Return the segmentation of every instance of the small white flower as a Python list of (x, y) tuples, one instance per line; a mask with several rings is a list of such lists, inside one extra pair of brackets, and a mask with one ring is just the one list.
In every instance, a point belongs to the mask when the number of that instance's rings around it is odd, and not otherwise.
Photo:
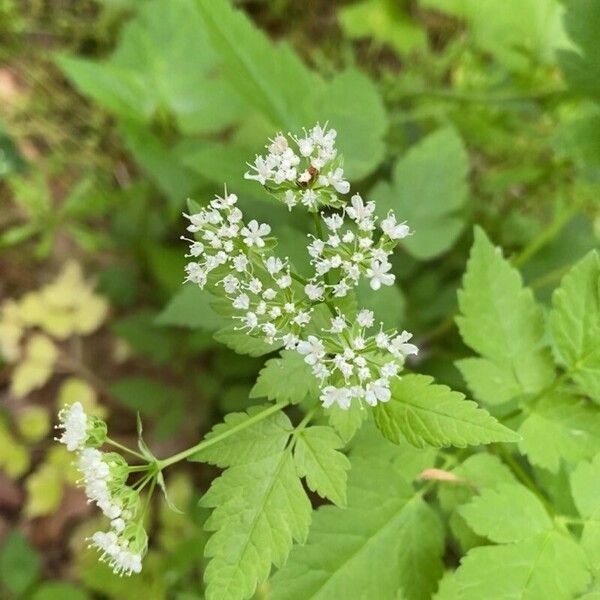
[(374, 322), (374, 314), (372, 310), (364, 309), (358, 312), (357, 319), (358, 324), (362, 327), (371, 327)]
[(282, 289), (285, 289), (292, 285), (292, 280), (291, 276), (286, 274), (276, 280), (277, 285)]
[(381, 367), (380, 371), (382, 378), (389, 378), (398, 374), (399, 368), (398, 364), (394, 362), (388, 362)]
[(284, 265), (282, 261), (278, 258), (274, 256), (269, 256), (265, 262), (265, 266), (268, 272), (272, 275), (276, 274), (276, 273), (280, 272)]
[(257, 327), (258, 323), (258, 319), (256, 314), (252, 312), (248, 312), (243, 319), (244, 325), (250, 329)]
[(306, 189), (302, 194), (302, 204), (309, 208), (313, 208), (317, 205), (318, 196), (315, 191), (311, 189)]
[(267, 288), (262, 294), (262, 296), (265, 300), (270, 301), (272, 300), (276, 297), (277, 293), (274, 289), (270, 288)]
[(240, 273), (245, 271), (249, 263), (248, 258), (243, 254), (239, 254), (233, 258), (232, 262), (235, 270)]
[(261, 185), (265, 185), (267, 180), (271, 178), (273, 174), (272, 166), (265, 159), (265, 158), (257, 155), (253, 165), (248, 162), (248, 166), (256, 172), (253, 174), (250, 170), (243, 175), (245, 179), (258, 181)]
[(248, 295), (243, 293), (234, 299), (233, 303), (233, 307), (239, 310), (247, 310), (250, 305), (250, 301)]
[(352, 393), (350, 389), (342, 387), (343, 388), (337, 388), (331, 385), (324, 388), (320, 397), (322, 403), (325, 408), (329, 408), (334, 404), (338, 404), (342, 409), (347, 410), (351, 404)]
[(255, 294), (259, 294), (261, 292), (262, 288), (262, 282), (257, 278), (253, 278), (249, 281), (248, 286), (248, 290)]
[(382, 285), (388, 286), (393, 285), (396, 276), (388, 272), (393, 266), (389, 263), (382, 263), (376, 260), (373, 260), (370, 267), (366, 272), (367, 276), (370, 280), (370, 287), (375, 291), (380, 289)]
[(225, 292), (229, 294), (233, 294), (238, 288), (240, 284), (239, 279), (234, 276), (230, 274), (225, 277), (222, 282)]
[(327, 227), (333, 231), (337, 231), (344, 223), (343, 218), (338, 214), (333, 214), (328, 217), (324, 217), (323, 219)]
[(387, 350), (389, 345), (389, 337), (386, 333), (382, 332), (379, 332), (375, 337), (375, 341), (378, 348)]
[(346, 322), (344, 318), (340, 316), (337, 316), (331, 319), (330, 329), (329, 331), (333, 333), (341, 333), (346, 327)]
[(265, 243), (262, 238), (271, 232), (271, 227), (267, 224), (263, 223), (259, 224), (256, 220), (252, 219), (246, 227), (242, 228), (241, 233), (244, 237), (244, 241), (247, 246), (251, 247), (255, 245), (260, 248), (265, 247)]
[(284, 202), (290, 211), (293, 207), (297, 205), (298, 201), (295, 193), (291, 190), (286, 190), (285, 194), (284, 195)]
[(324, 287), (314, 284), (310, 283), (304, 287), (304, 290), (310, 300), (315, 301), (323, 298), (324, 291)]
[(350, 185), (348, 181), (344, 180), (344, 174), (343, 169), (337, 167), (334, 171), (330, 171), (325, 175), (321, 175), (319, 178), (319, 184), (323, 186), (332, 186), (338, 193), (343, 194), (348, 193), (350, 189)]
[(299, 341), (298, 337), (294, 334), (288, 333), (282, 337), (282, 341), (286, 350), (295, 350)]
[(318, 258), (322, 253), (325, 247), (324, 241), (319, 239), (314, 239), (314, 241), (307, 247), (309, 255), (314, 258)]
[(71, 405), (62, 409), (59, 414), (59, 418), (60, 422), (58, 427), (64, 430), (58, 441), (66, 445), (68, 451), (74, 452), (83, 448), (87, 439), (87, 435), (88, 422), (86, 414), (81, 403), (76, 402)]
[(325, 354), (325, 349), (323, 343), (315, 335), (310, 335), (307, 339), (299, 342), (297, 346), (297, 350), (300, 354), (305, 355), (305, 362), (310, 365), (315, 365)]
[(366, 402), (372, 406), (375, 406), (379, 400), (379, 402), (385, 402), (389, 401), (391, 397), (391, 393), (386, 380), (380, 379), (366, 385), (364, 398)]
[(359, 194), (354, 194), (351, 199), (351, 206), (346, 208), (346, 212), (354, 221), (358, 222), (364, 219), (369, 219), (373, 214), (375, 207), (374, 202), (368, 202), (366, 206), (362, 198)]
[(185, 267), (185, 271), (187, 275), (185, 281), (188, 282), (194, 283), (202, 287), (206, 284), (206, 273), (199, 263), (188, 263)]
[(395, 216), (391, 211), (386, 218), (381, 223), (381, 229), (392, 240), (402, 239), (406, 237), (410, 234), (410, 230), (406, 222), (404, 222), (397, 224)]
[(414, 336), (405, 330), (398, 335), (392, 339), (389, 350), (391, 351), (404, 356), (410, 355), (414, 355), (418, 354), (418, 347), (408, 342)]
[(300, 311), (296, 317), (294, 319), (294, 323), (302, 327), (306, 325), (310, 322), (310, 313), (306, 311)]

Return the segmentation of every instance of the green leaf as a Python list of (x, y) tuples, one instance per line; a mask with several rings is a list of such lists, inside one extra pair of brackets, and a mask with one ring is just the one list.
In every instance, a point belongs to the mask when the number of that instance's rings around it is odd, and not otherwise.
[(254, 357), (261, 356), (276, 351), (282, 344), (268, 344), (260, 338), (253, 337), (244, 331), (236, 330), (234, 325), (230, 325), (218, 330), (214, 335), (214, 339), (240, 354), (245, 354)]
[(37, 554), (31, 547), (24, 536), (16, 530), (11, 532), (5, 540), (0, 552), (0, 583), (11, 593), (17, 595), (23, 594), (34, 582), (39, 577), (40, 569), (40, 560)]
[(455, 446), (462, 447), (499, 441), (510, 442), (518, 441), (519, 436), (499, 423), (483, 409), (479, 409), (474, 402), (466, 400), (463, 394), (451, 390), (447, 386), (433, 384), (433, 378), (423, 375), (407, 375), (393, 381), (391, 388), (392, 394), (391, 400), (386, 403), (380, 403), (374, 408), (375, 421), (384, 436), (393, 442), (404, 439), (417, 447), (434, 446), (434, 447)]
[(207, 600), (240, 600), (251, 597), (254, 593), (257, 585), (268, 578), (272, 564), (280, 568), (285, 563), (294, 540), (303, 544), (308, 533), (312, 508), (301, 483), (296, 474), (290, 449), (274, 449), (259, 460), (249, 455), (246, 460), (229, 468), (217, 479), (213, 481), (210, 488), (201, 501), (201, 506), (215, 508), (204, 527), (209, 531), (214, 531), (206, 546), (205, 555), (211, 559), (204, 572)]
[(328, 426), (314, 426), (306, 429), (297, 434), (294, 449), (294, 459), (297, 472), (300, 477), (305, 477), (308, 487), (322, 497), (330, 500), (338, 506), (346, 506), (346, 487), (347, 471), (350, 467), (350, 463), (344, 454), (337, 450), (343, 446), (342, 439)]
[(421, 0), (422, 5), (454, 15), (466, 23), (473, 42), (480, 50), (490, 55), (503, 66), (511, 70), (530, 72), (539, 63), (553, 65), (555, 48), (563, 47), (567, 41), (562, 24), (563, 6), (555, 0), (504, 0), (500, 4), (494, 0)]
[(586, 558), (582, 551), (572, 538), (554, 531), (539, 534), (535, 537), (512, 544), (474, 548), (461, 561), (461, 565), (450, 578), (444, 581), (435, 600), (468, 600), (522, 598), (533, 600), (571, 600), (579, 593), (585, 590), (589, 580), (589, 574), (586, 568)]
[[(205, 437), (205, 441), (212, 441), (212, 445), (201, 450), (190, 457), (191, 461), (207, 462), (223, 468), (235, 465), (243, 464), (247, 461), (259, 461), (283, 450), (288, 440), (292, 430), (292, 426), (287, 416), (281, 410), (267, 417), (263, 416), (265, 411), (272, 412), (274, 405), (251, 406), (247, 412), (230, 413), (225, 417), (224, 422), (216, 425)], [(220, 440), (224, 433), (228, 436)]]
[(258, 110), (276, 126), (286, 129), (295, 129), (304, 125), (307, 105), (310, 101), (310, 93), (318, 83), (317, 79), (304, 65), (290, 47), (286, 44), (279, 44), (275, 47), (264, 33), (257, 29), (243, 12), (234, 8), (225, 0), (197, 0), (197, 4), (211, 38), (213, 46), (222, 60), (225, 73), (230, 83), (247, 103)]
[(558, 58), (568, 83), (574, 91), (591, 97), (600, 102), (600, 49), (598, 45), (598, 32), (600, 28), (600, 5), (592, 0), (571, 0), (567, 5), (565, 21), (567, 32), (577, 48), (573, 50), (558, 52)]
[(330, 423), (345, 442), (349, 441), (356, 433), (360, 428), (369, 415), (369, 413), (362, 404), (356, 403), (352, 403), (348, 409), (343, 409), (336, 404), (328, 408), (326, 412)]
[(451, 128), (443, 128), (427, 136), (409, 150), (397, 163), (394, 169), (392, 183), (379, 183), (371, 193), (381, 215), (392, 209), (401, 221), (406, 219), (414, 234), (402, 242), (408, 252), (418, 259), (434, 258), (449, 249), (457, 239), (464, 226), (464, 219), (461, 213), (469, 194), (467, 180), (469, 168), (469, 159), (463, 143), (457, 132)]
[(385, 153), (384, 137), (388, 127), (388, 120), (384, 104), (375, 84), (369, 77), (355, 69), (348, 69), (338, 74), (321, 89), (316, 98), (314, 113), (310, 118), (314, 121), (325, 121), (338, 132), (337, 141), (338, 150), (344, 157), (344, 172), (351, 181), (361, 179), (371, 173), (381, 162)]
[(141, 120), (148, 120), (156, 108), (156, 99), (148, 95), (143, 79), (139, 74), (107, 62), (101, 63), (95, 63), (88, 60), (63, 55), (55, 57), (58, 65), (81, 93), (90, 97), (102, 107), (120, 116), (132, 119)]
[(492, 405), (499, 405), (509, 401), (523, 392), (515, 376), (514, 372), (487, 359), (474, 357), (459, 360), (455, 363), (476, 399), (482, 402)]
[(363, 1), (346, 6), (339, 11), (339, 18), (343, 29), (350, 38), (357, 39), (372, 37), (378, 42), (390, 44), (398, 53), (403, 54), (416, 50), (424, 50), (428, 44), (425, 29), (411, 19), (408, 13), (409, 9), (406, 2), (399, 3), (394, 0), (363, 0)]
[(348, 507), (343, 509), (329, 506), (321, 507), (314, 515), (310, 534), (306, 546), (295, 547), (286, 566), (272, 578), (272, 600), (324, 600), (348, 598), (396, 598), (398, 590), (402, 589), (402, 598), (413, 600), (430, 598), (442, 571), (443, 531), (435, 513), (406, 482), (399, 471), (399, 467), (382, 460), (353, 458), (348, 487)]
[(256, 398), (265, 397), (269, 400), (284, 401), (294, 404), (301, 403), (306, 397), (316, 399), (319, 395), (319, 384), (312, 372), (311, 367), (305, 363), (304, 357), (295, 351), (283, 350), (279, 358), (274, 358), (267, 361), (250, 393), (250, 398)]
[(560, 363), (566, 367), (572, 377), (581, 387), (583, 391), (596, 401), (600, 403), (600, 256), (594, 251), (588, 254), (571, 269), (553, 295), (553, 308), (550, 315), (550, 326), (556, 354)]
[(448, 515), (448, 522), (453, 535), (459, 543), (460, 547), (465, 551), (484, 542), (468, 525), (460, 513), (460, 507), (471, 501), (476, 493), (489, 488), (494, 488), (503, 483), (516, 484), (516, 479), (508, 467), (495, 455), (482, 453), (472, 455), (450, 472), (459, 480), (453, 485), (444, 485), (439, 487), (438, 496), (442, 508)]
[[(456, 320), (462, 337), (466, 344), (494, 364), (495, 377), (504, 379), (501, 385), (497, 382), (499, 394), (494, 397), (489, 389), (485, 390), (482, 399), (489, 400), (492, 396), (497, 403), (506, 396), (506, 392), (517, 384), (522, 393), (534, 393), (547, 386), (553, 379), (554, 373), (549, 352), (543, 347), (544, 325), (543, 309), (536, 303), (531, 290), (523, 288), (520, 273), (510, 265), (481, 229), (476, 228), (474, 242), (463, 280), (463, 289), (459, 291), (458, 297), (461, 314)], [(478, 379), (473, 389), (478, 391), (478, 396), (482, 395), (482, 383)], [(480, 370), (486, 366), (478, 363)]]
[(530, 413), (520, 427), (518, 432), (523, 437), (519, 444), (519, 450), (525, 454), (531, 463), (555, 473), (559, 470), (562, 461), (572, 465), (582, 460), (593, 456), (600, 451), (600, 409), (580, 399), (565, 394), (555, 393), (542, 398), (534, 405)]
[(600, 490), (600, 453), (590, 462), (581, 462), (570, 476), (570, 488), (577, 510), (584, 519), (584, 524), (580, 542), (592, 565), (597, 579), (600, 574), (600, 505), (598, 501)]
[(498, 543), (516, 542), (526, 539), (553, 528), (553, 524), (543, 505), (535, 495), (522, 485), (510, 484), (501, 484), (494, 489), (485, 489), (469, 503), (460, 507), (459, 512), (473, 530), (478, 534)]
[(183, 286), (156, 318), (155, 324), (185, 327), (192, 329), (200, 329), (206, 331), (214, 331), (224, 326), (224, 319), (214, 311), (210, 303), (212, 299), (210, 294), (195, 285), (188, 284)]

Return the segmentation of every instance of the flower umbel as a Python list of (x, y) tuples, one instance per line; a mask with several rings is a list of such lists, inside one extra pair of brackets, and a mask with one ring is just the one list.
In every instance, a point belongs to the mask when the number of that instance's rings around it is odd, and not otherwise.
[(316, 232), (310, 235), (306, 250), (314, 273), (307, 279), (294, 272), (288, 258), (278, 257), (271, 253), (276, 240), (269, 238), (271, 225), (252, 220), (245, 225), (236, 195), (225, 193), (194, 214), (184, 215), (191, 222), (187, 229), (196, 237), (188, 239), (190, 263), (186, 266), (186, 280), (228, 300), (236, 329), (259, 338), (272, 345), (299, 352), (320, 382), (320, 398), (324, 407), (338, 406), (347, 410), (354, 400), (372, 405), (390, 400), (390, 381), (402, 371), (406, 356), (417, 354), (417, 347), (409, 342), (411, 334), (393, 329), (370, 332), (375, 325), (375, 316), (371, 310), (353, 310), (339, 300), (351, 294), (362, 279), (367, 279), (373, 292), (396, 283), (390, 258), (399, 242), (411, 233), (407, 224), (398, 220), (391, 211), (379, 222), (375, 203), (356, 194), (348, 201), (341, 197), (351, 190), (344, 176), (341, 159), (335, 147), (336, 131), (317, 124), (302, 136), (276, 134), (266, 147), (269, 154), (258, 157), (244, 177), (257, 181), (290, 208), (303, 205), (316, 219)]
[(106, 561), (116, 574), (123, 575), (142, 572), (142, 561), (147, 549), (147, 537), (139, 510), (140, 499), (138, 491), (126, 485), (126, 481), (130, 472), (128, 464), (122, 456), (115, 452), (103, 452), (97, 448), (109, 439), (106, 436), (106, 424), (101, 420), (86, 414), (81, 403), (77, 402), (62, 409), (59, 414), (60, 423), (57, 427), (64, 430), (61, 437), (56, 439), (65, 444), (68, 450), (77, 454), (76, 466), (82, 477), (81, 482), (89, 502), (95, 503), (110, 522), (109, 532), (96, 532), (90, 539), (90, 546), (96, 547), (101, 553), (101, 560)]

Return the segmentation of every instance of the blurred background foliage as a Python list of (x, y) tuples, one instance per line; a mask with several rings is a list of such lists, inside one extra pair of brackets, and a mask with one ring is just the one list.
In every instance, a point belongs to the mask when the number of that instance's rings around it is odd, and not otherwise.
[(182, 467), (169, 475), (170, 496), (186, 515), (171, 513), (159, 500), (149, 518), (154, 537), (143, 576), (122, 580), (112, 575), (85, 547), (84, 536), (94, 530), (94, 515), (77, 489), (69, 458), (52, 441), (54, 414), (61, 405), (79, 399), (90, 412), (107, 417), (118, 439), (133, 440), (138, 411), (159, 457), (191, 445), (223, 414), (249, 405), (248, 392), (264, 360), (238, 355), (212, 339), (221, 322), (198, 289), (181, 286), (184, 248), (178, 240), (187, 196), (204, 203), (226, 183), (243, 199), (245, 211), (269, 221), (282, 239), (279, 249), (302, 271), (307, 262), (301, 247), (309, 223), (264, 199), (258, 187), (242, 179), (246, 164), (276, 130), (291, 131), (325, 119), (338, 130), (347, 174), (357, 190), (376, 201), (381, 212), (392, 208), (416, 230), (394, 262), (398, 285), (379, 294), (374, 309), (386, 323), (411, 328), (421, 349), (417, 370), (435, 375), (443, 383), (466, 390), (454, 362), (467, 354), (455, 331), (456, 293), (477, 222), (504, 248), (543, 301), (572, 263), (600, 242), (600, 115), (600, 12), (592, 0), (471, 0), (245, 1), (232, 4), (223, 0), (0, 0), (0, 301), (0, 598), (42, 600), (202, 598), (203, 512), (195, 502), (214, 474), (208, 467)]

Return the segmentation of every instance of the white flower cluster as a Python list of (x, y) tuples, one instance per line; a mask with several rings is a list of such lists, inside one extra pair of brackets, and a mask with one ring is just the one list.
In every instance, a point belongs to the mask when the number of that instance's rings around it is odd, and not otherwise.
[[(409, 227), (390, 211), (380, 223), (375, 215), (375, 203), (365, 201), (357, 194), (347, 203), (338, 200), (337, 193), (349, 193), (350, 185), (342, 178), (341, 161), (334, 146), (336, 132), (316, 125), (302, 138), (290, 136), (298, 151), (292, 149), (287, 138), (280, 134), (270, 141), (268, 156), (258, 156), (246, 178), (257, 180), (291, 208), (299, 203), (317, 214), (319, 205), (343, 209), (338, 212), (314, 215), (325, 223), (327, 234), (322, 234), (320, 224), (307, 247), (315, 275), (306, 280), (292, 272), (288, 259), (282, 260), (268, 253), (270, 226), (253, 221), (245, 225), (235, 194), (215, 198), (208, 207), (195, 214), (185, 215), (190, 221), (188, 229), (197, 239), (188, 239), (192, 261), (186, 266), (187, 280), (203, 287), (208, 284), (212, 293), (226, 296), (235, 312), (233, 318), (241, 325), (237, 327), (270, 343), (276, 342), (303, 355), (321, 384), (321, 401), (326, 408), (336, 404), (347, 410), (354, 398), (372, 405), (390, 400), (390, 382), (402, 369), (406, 356), (418, 353), (417, 347), (409, 342), (412, 336), (408, 331), (384, 330), (381, 325), (378, 333), (371, 334), (367, 331), (374, 326), (374, 314), (369, 310), (360, 310), (355, 317), (342, 313), (335, 305), (336, 299), (345, 297), (366, 276), (373, 290), (392, 285), (395, 279), (389, 259), (398, 243), (410, 233)], [(326, 307), (330, 311), (331, 321), (328, 327), (317, 326), (312, 320), (314, 311)], [(321, 311), (316, 322), (323, 323)]]
[(335, 144), (337, 133), (334, 129), (328, 129), (317, 124), (309, 131), (304, 130), (304, 137), (288, 134), (287, 138), (280, 132), (265, 146), (269, 154), (262, 156), (256, 155), (254, 164), (248, 164), (251, 170), (245, 174), (245, 178), (258, 181), (261, 185), (265, 186), (291, 209), (299, 203), (312, 211), (316, 211), (319, 205), (340, 206), (340, 201), (337, 194), (348, 194), (351, 185), (345, 180), (341, 160), (337, 155)]
[(63, 433), (57, 440), (66, 445), (68, 450), (78, 454), (77, 467), (82, 476), (82, 482), (88, 501), (96, 504), (111, 523), (110, 532), (96, 532), (91, 538), (91, 544), (102, 552), (101, 559), (107, 561), (115, 573), (128, 575), (141, 572), (142, 560), (147, 548), (147, 537), (140, 520), (135, 522), (139, 503), (139, 494), (125, 484), (129, 471), (126, 461), (118, 454), (113, 452), (105, 453), (94, 447), (101, 444), (106, 436), (106, 426), (101, 420), (87, 416), (80, 402), (77, 402), (59, 412), (59, 428), (63, 429)]
[(292, 278), (289, 262), (266, 252), (264, 237), (270, 233), (271, 227), (252, 220), (245, 226), (241, 210), (235, 206), (237, 198), (233, 193), (222, 197), (218, 197), (198, 213), (186, 216), (190, 221), (188, 231), (197, 235), (201, 240), (190, 240), (190, 252), (188, 256), (194, 258), (186, 267), (186, 280), (197, 284), (202, 288), (209, 282), (222, 289), (237, 314), (233, 317), (239, 324), (238, 328), (260, 335), (269, 344), (280, 341), (287, 347), (294, 347), (302, 330), (310, 322), (311, 312), (307, 307), (301, 287)]
[(381, 326), (377, 335), (369, 335), (366, 331), (374, 326), (374, 315), (372, 311), (363, 308), (358, 314), (352, 325), (340, 314), (332, 318), (328, 329), (323, 329), (320, 337), (312, 335), (297, 344), (297, 351), (305, 356), (304, 361), (312, 367), (313, 373), (321, 382), (321, 401), (326, 409), (336, 403), (343, 409), (349, 409), (353, 397), (374, 406), (379, 402), (387, 402), (391, 397), (390, 380), (398, 375), (404, 364), (405, 356), (418, 353), (417, 347), (408, 343), (412, 336), (406, 330), (399, 334), (394, 330), (384, 331)]
[[(394, 283), (395, 277), (390, 271), (392, 267), (388, 260), (399, 241), (410, 234), (409, 227), (404, 223), (398, 223), (392, 211), (380, 224), (381, 234), (376, 242), (374, 236), (378, 219), (374, 216), (375, 206), (373, 202), (365, 203), (358, 193), (351, 197), (351, 204), (343, 209), (342, 214), (323, 215), (323, 220), (328, 230), (328, 237), (324, 239), (314, 237), (308, 249), (315, 271), (315, 275), (304, 290), (312, 300), (322, 298), (325, 290), (329, 289), (334, 297), (343, 297), (358, 284), (361, 275), (365, 275), (370, 281), (370, 285), (373, 290), (379, 290), (382, 285), (388, 286)], [(346, 217), (350, 219), (350, 224), (346, 222)]]

